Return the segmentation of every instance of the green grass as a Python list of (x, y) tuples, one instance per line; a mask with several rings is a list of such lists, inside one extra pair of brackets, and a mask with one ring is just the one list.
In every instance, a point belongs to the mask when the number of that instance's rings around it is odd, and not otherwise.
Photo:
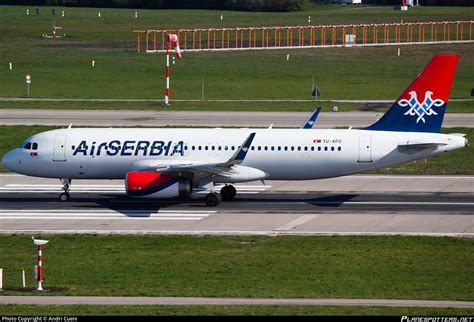
[(97, 102), (81, 101), (77, 102), (73, 101), (58, 102), (52, 101), (25, 101), (17, 102), (19, 101), (0, 102), (0, 108), (29, 109), (63, 109), (114, 110), (143, 110), (166, 111), (174, 110), (181, 111), (193, 110), (206, 111), (233, 111), (237, 110), (244, 111), (303, 111), (312, 112), (317, 105), (323, 107), (323, 111), (331, 111), (334, 105), (338, 106), (338, 110), (343, 112), (357, 110), (364, 108), (364, 104), (354, 103), (341, 103), (314, 101), (312, 102), (211, 102), (207, 101), (197, 102), (181, 102), (171, 101), (168, 107), (161, 101), (157, 102), (153, 101), (135, 102)]
[[(42, 239), (50, 240), (43, 253), (44, 285), (50, 292), (40, 294), (59, 295), (159, 296), (260, 297), (349, 298), (423, 299), (440, 300), (474, 300), (474, 241), (451, 238), (409, 237), (298, 237), (291, 236), (271, 237), (248, 236), (244, 237), (139, 236), (89, 236), (85, 235), (51, 236), (41, 235)], [(20, 286), (22, 268), (27, 270), (27, 287), (34, 287), (33, 274), (36, 251), (30, 236), (0, 236), (0, 265), (4, 270), (4, 295), (17, 295), (38, 294), (38, 292), (21, 292), (9, 290)]]
[[(467, 148), (461, 149), (428, 159), (404, 164), (396, 167), (383, 169), (375, 171), (374, 173), (393, 174), (418, 174), (422, 175), (427, 174), (464, 175), (474, 175), (474, 150), (472, 146)], [(0, 125), (0, 158), (8, 151), (18, 146), (28, 137), (36, 133), (57, 128), (52, 126), (10, 126)], [(442, 129), (443, 133), (464, 133), (470, 142), (474, 142), (474, 128), (450, 128), (448, 129)], [(0, 171), (5, 171), (4, 167), (0, 166)]]
[(101, 315), (203, 315), (303, 315), (388, 315), (411, 316), (472, 316), (474, 313), (474, 309), (430, 308), (355, 307), (327, 306), (212, 306), (160, 306), (156, 305), (126, 306), (73, 305), (69, 306), (49, 305), (45, 306), (29, 305), (0, 305), (0, 315), (8, 316), (29, 315)]
[[(130, 30), (137, 28), (158, 28), (281, 25), (302, 24), (309, 14), (315, 24), (403, 21), (469, 19), (474, 15), (474, 8), (421, 7), (404, 14), (389, 7), (359, 8), (327, 5), (311, 7), (308, 11), (293, 13), (224, 12), (225, 20), (220, 21), (220, 11), (193, 10), (140, 10), (140, 19), (133, 19), (134, 9), (101, 9), (102, 19), (96, 16), (99, 9), (77, 8), (66, 8), (66, 18), (52, 17), (48, 8), (41, 8), (41, 15), (24, 15), (26, 7), (3, 6), (0, 18), (0, 65), (4, 69), (0, 74), (0, 96), (15, 97), (27, 96), (23, 77), (28, 73), (32, 74), (31, 97), (38, 98), (129, 98), (162, 99), (164, 95), (164, 55), (139, 53), (134, 52), (135, 37)], [(451, 98), (469, 98), (474, 72), (474, 46), (470, 44), (458, 45), (408, 46), (401, 48), (401, 56), (397, 58), (396, 47), (253, 51), (239, 52), (186, 53), (172, 68), (171, 99), (201, 99), (201, 79), (205, 79), (205, 99), (310, 99), (313, 75), (324, 99), (395, 99), (414, 78), (435, 53), (453, 52), (462, 55), (452, 92)], [(303, 103), (273, 104), (224, 103), (222, 109), (233, 110), (270, 110), (274, 109), (301, 110)], [(53, 21), (64, 28), (60, 31), (70, 36), (60, 40), (40, 39), (40, 34), (50, 32)], [(218, 109), (220, 104), (199, 103), (173, 103), (171, 109)], [(97, 108), (97, 104), (67, 104), (67, 108)], [(146, 104), (117, 104), (119, 108), (132, 105), (136, 108), (154, 108)], [(0, 102), (0, 107), (17, 107), (25, 104)], [(462, 104), (461, 112), (469, 112), (472, 106), (471, 102)], [(8, 62), (13, 62), (14, 70), (8, 71)], [(96, 67), (92, 68), (89, 62), (96, 60)], [(304, 108), (310, 110), (313, 104), (307, 104)], [(109, 109), (114, 104), (102, 104)], [(285, 59), (290, 52), (290, 61)], [(37, 102), (39, 108), (45, 105)]]
[[(309, 112), (313, 111), (315, 106), (321, 106), (324, 112), (332, 111), (333, 106), (338, 106), (338, 111), (343, 112), (359, 110), (368, 111), (374, 111), (384, 113), (387, 109), (387, 104), (378, 104), (346, 103), (323, 101), (319, 100), (307, 101), (280, 102), (276, 101), (271, 102), (263, 101), (242, 102), (234, 101), (229, 102), (201, 101), (188, 102), (176, 101), (171, 100), (169, 106), (165, 105), (162, 100), (159, 101), (140, 101), (136, 102), (118, 101), (109, 102), (95, 101), (0, 101), (0, 109), (4, 108), (9, 109), (46, 109), (107, 110), (141, 110), (168, 111), (172, 110), (181, 111), (193, 110), (204, 111), (266, 111), (270, 112), (277, 111), (305, 111)], [(473, 113), (473, 108), (474, 100), (466, 101), (450, 101), (447, 112), (456, 113)]]

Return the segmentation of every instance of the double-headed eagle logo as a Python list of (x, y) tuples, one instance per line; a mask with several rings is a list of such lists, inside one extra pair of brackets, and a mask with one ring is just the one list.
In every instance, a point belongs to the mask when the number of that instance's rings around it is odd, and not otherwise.
[(403, 114), (412, 116), (417, 115), (416, 123), (419, 123), (420, 119), (423, 123), (427, 123), (424, 118), (425, 115), (429, 116), (433, 115), (437, 115), (438, 113), (432, 109), (433, 106), (440, 107), (446, 103), (440, 99), (432, 99), (433, 92), (429, 91), (426, 91), (424, 101), (420, 103), (417, 97), (417, 93), (414, 91), (410, 91), (410, 99), (402, 99), (397, 102), (401, 107), (405, 107), (409, 106), (411, 108)]

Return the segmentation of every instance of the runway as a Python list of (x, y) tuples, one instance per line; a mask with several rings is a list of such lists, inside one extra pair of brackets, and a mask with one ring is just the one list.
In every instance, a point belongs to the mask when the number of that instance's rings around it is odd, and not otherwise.
[[(81, 126), (205, 126), (209, 127), (220, 126), (259, 127), (267, 127), (272, 124), (276, 127), (299, 127), (309, 116), (310, 112), (252, 112), (248, 111), (240, 112), (198, 111), (137, 111), (115, 110), (75, 110), (21, 109), (0, 109), (0, 125), (38, 125), (67, 126), (71, 124), (76, 127)], [(315, 128), (354, 127), (365, 127), (375, 122), (384, 113), (352, 111), (354, 112), (322, 112), (318, 118)], [(474, 114), (470, 113), (461, 114), (447, 113), (443, 123), (443, 127), (474, 127)]]
[(238, 195), (234, 201), (224, 202), (214, 209), (204, 206), (201, 193), (188, 200), (152, 201), (125, 197), (123, 181), (117, 180), (77, 180), (72, 182), (70, 202), (62, 203), (56, 200), (61, 188), (58, 180), (33, 178), (12, 174), (2, 174), (0, 178), (0, 233), (35, 233), (62, 234), (66, 233), (111, 234), (175, 234), (200, 235), (410, 235), (474, 237), (474, 176), (395, 176), (361, 175), (310, 181), (272, 181), (265, 184), (258, 182), (236, 185)]
[(378, 299), (319, 299), (297, 298), (230, 298), (208, 297), (122, 297), (116, 296), (112, 297), (98, 296), (0, 296), (0, 304), (41, 305), (213, 305), (274, 305), (297, 306), (350, 306), (415, 307), (457, 308), (474, 308), (474, 302), (470, 301), (444, 301), (422, 300), (400, 300)]

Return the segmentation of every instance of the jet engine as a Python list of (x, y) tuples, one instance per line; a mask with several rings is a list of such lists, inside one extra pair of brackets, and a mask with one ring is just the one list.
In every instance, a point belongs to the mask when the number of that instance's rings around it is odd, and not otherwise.
[(191, 180), (157, 172), (128, 172), (125, 180), (126, 190), (127, 194), (131, 196), (145, 198), (161, 199), (188, 196), (192, 191), (192, 185)]

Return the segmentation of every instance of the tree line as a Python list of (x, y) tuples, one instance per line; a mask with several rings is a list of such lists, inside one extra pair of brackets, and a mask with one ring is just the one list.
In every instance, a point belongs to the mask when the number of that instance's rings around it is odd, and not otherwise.
[(0, 0), (0, 4), (21, 5), (52, 6), (96, 7), (113, 8), (132, 8), (155, 9), (210, 9), (229, 10), (252, 11), (277, 11), (282, 12), (295, 11), (299, 11), (309, 4), (309, 0), (206, 0), (202, 1), (190, 0)]
[[(123, 8), (162, 9), (209, 9), (228, 10), (251, 11), (276, 11), (281, 12), (298, 11), (302, 10), (311, 3), (326, 3), (337, 2), (337, 0), (198, 0), (101, 0), (0, 0), (0, 4), (19, 5), (48, 6), (63, 6), (88, 7)], [(440, 5), (461, 6), (474, 6), (474, 0), (418, 0), (419, 4), (423, 6), (436, 6)], [(362, 0), (362, 4), (373, 5), (400, 5), (402, 0)]]

